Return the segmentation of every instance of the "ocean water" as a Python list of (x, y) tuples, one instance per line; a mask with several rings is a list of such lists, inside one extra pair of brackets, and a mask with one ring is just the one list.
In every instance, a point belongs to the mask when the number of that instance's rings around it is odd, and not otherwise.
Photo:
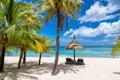
[[(108, 46), (86, 46), (86, 48), (85, 46), (83, 50), (76, 50), (76, 56), (81, 57), (113, 57), (111, 56), (112, 48), (114, 47)], [(60, 49), (60, 56), (67, 56), (65, 57), (73, 56), (73, 50), (66, 50), (64, 46), (61, 46)], [(44, 53), (43, 56), (48, 57), (50, 57), (55, 56), (55, 52), (56, 48), (54, 45), (52, 48), (53, 51), (49, 53)], [(35, 57), (39, 56), (39, 53), (31, 52), (32, 51), (27, 51), (27, 56), (35, 56)], [(12, 52), (12, 56), (19, 56), (18, 52), (10, 51)], [(120, 52), (117, 52), (116, 56), (119, 57), (120, 57)]]

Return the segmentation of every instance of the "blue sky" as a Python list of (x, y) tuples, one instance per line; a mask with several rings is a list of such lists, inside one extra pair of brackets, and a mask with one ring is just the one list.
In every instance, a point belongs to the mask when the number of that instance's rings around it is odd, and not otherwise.
[[(116, 14), (120, 13), (120, 0), (84, 0), (84, 4), (82, 4), (82, 10), (76, 15), (77, 21), (73, 21), (69, 16), (69, 25), (68, 29), (66, 29), (64, 28), (60, 35), (60, 45), (63, 46), (67, 45), (72, 40), (74, 33), (77, 37), (77, 41), (83, 45), (84, 46), (106, 46), (113, 45), (116, 41), (117, 38), (120, 34), (120, 16), (119, 18)], [(55, 16), (52, 23), (48, 22), (45, 25), (40, 33), (41, 35), (45, 35), (50, 39), (55, 40), (56, 34), (56, 18)], [(33, 1), (34, 2), (36, 0), (27, 0), (29, 3), (29, 1)]]

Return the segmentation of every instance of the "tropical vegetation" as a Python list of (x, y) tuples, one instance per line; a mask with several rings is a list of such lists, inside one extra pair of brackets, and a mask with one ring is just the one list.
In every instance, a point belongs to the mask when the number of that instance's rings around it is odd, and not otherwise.
[[(56, 52), (54, 65), (52, 73), (53, 76), (55, 73), (59, 58), (59, 54), (60, 38), (60, 31), (63, 30), (64, 26), (67, 28), (68, 26), (68, 21), (69, 17), (72, 17), (73, 20), (76, 20), (76, 15), (81, 9), (81, 3), (83, 3), (83, 1), (81, 0), (36, 0), (38, 1), (34, 3), (30, 2), (31, 3), (25, 2), (18, 2), (14, 0), (0, 0), (0, 40), (0, 48), (1, 52), (0, 57), (0, 72), (3, 72), (4, 70), (4, 63), (5, 53), (10, 51), (9, 50), (8, 48), (14, 49), (12, 50), (16, 49), (20, 50), (20, 55), (18, 64), (18, 68), (20, 68), (22, 59), (23, 57), (23, 64), (27, 63), (26, 62), (26, 54), (28, 50), (30, 50), (36, 52), (40, 54), (39, 59), (39, 63), (40, 65), (42, 54), (45, 52), (50, 52), (51, 50), (51, 44), (53, 44), (53, 41), (49, 40), (44, 36), (38, 35), (37, 32), (39, 32), (42, 26), (48, 21), (52, 21), (54, 17), (57, 18), (57, 22), (56, 37)], [(44, 13), (46, 14), (42, 15), (40, 14)]]
[[(42, 40), (37, 33), (39, 30), (40, 32), (40, 27), (44, 25), (44, 23), (40, 21), (43, 19), (43, 16), (41, 16), (39, 10), (37, 10), (36, 9), (37, 5), (35, 2), (35, 4), (24, 2), (17, 2), (14, 0), (1, 0), (0, 3), (0, 15), (1, 13), (0, 18), (0, 48), (1, 52), (0, 57), (0, 72), (3, 72), (4, 70), (4, 65), (5, 51), (6, 53), (8, 47), (15, 48), (15, 47), (20, 49), (20, 56), (18, 66), (18, 68), (20, 68), (21, 60), (24, 53), (23, 64), (25, 64), (26, 60), (26, 54), (27, 50), (31, 49), (34, 50), (31, 46), (31, 44), (34, 45), (38, 44), (35, 42), (38, 42), (42, 44), (45, 44), (41, 42), (43, 41)], [(42, 47), (40, 44), (38, 47)], [(38, 11), (36, 13), (35, 10)]]
[(52, 21), (53, 17), (56, 16), (57, 18), (57, 23), (56, 38), (56, 53), (54, 65), (52, 73), (53, 76), (55, 73), (56, 68), (58, 63), (59, 53), (60, 38), (60, 32), (63, 28), (65, 24), (64, 25), (64, 20), (66, 24), (66, 27), (68, 27), (68, 19), (70, 15), (75, 21), (76, 19), (75, 15), (81, 10), (81, 3), (83, 3), (82, 0), (44, 0), (42, 6), (41, 4), (40, 11), (42, 12), (46, 12), (46, 15), (44, 20), (45, 22), (49, 20)]
[(117, 41), (112, 50), (112, 56), (115, 57), (117, 52), (120, 52), (120, 36), (119, 36)]
[[(51, 52), (52, 50), (53, 49), (49, 46), (55, 42), (50, 40), (48, 40), (45, 36), (41, 36), (38, 38), (41, 38), (39, 39), (43, 41), (41, 42), (36, 41), (36, 45), (31, 45), (32, 50), (31, 48), (30, 50), (36, 51), (35, 52), (40, 54), (39, 57), (39, 62), (38, 63), (40, 66), (42, 54), (45, 52)], [(40, 48), (40, 46), (41, 46), (41, 47)]]

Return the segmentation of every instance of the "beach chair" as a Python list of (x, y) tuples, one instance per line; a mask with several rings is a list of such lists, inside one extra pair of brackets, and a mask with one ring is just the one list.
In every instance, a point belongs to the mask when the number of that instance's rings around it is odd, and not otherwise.
[(84, 60), (82, 59), (78, 59), (76, 63), (78, 65), (85, 65)]
[(65, 64), (74, 64), (74, 61), (70, 58), (66, 58), (66, 60)]

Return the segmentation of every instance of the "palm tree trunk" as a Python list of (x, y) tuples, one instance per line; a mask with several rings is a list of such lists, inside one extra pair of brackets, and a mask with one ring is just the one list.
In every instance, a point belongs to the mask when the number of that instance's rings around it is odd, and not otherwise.
[(24, 52), (23, 63), (24, 64), (26, 64), (26, 49)]
[(3, 40), (3, 45), (1, 55), (0, 59), (1, 57), (0, 62), (0, 72), (4, 72), (4, 61), (6, 48), (8, 40), (7, 34), (6, 34), (2, 36)]
[(18, 66), (18, 68), (20, 68), (22, 57), (23, 54), (21, 52), (20, 56)]
[(6, 48), (7, 47), (3, 46), (1, 54), (0, 67), (0, 72), (4, 72), (4, 64), (5, 52)]
[(57, 16), (58, 20), (57, 23), (58, 21), (57, 25), (56, 38), (56, 52), (54, 65), (52, 73), (52, 75), (55, 75), (55, 71), (58, 63), (59, 53), (59, 43), (60, 31), (60, 25), (61, 17), (60, 19), (61, 16), (59, 8), (57, 11)]
[(20, 68), (22, 58), (23, 54), (23, 48), (21, 46), (21, 51), (19, 60), (18, 64), (18, 68)]
[(40, 53), (39, 60), (39, 66), (41, 62), (42, 53)]

